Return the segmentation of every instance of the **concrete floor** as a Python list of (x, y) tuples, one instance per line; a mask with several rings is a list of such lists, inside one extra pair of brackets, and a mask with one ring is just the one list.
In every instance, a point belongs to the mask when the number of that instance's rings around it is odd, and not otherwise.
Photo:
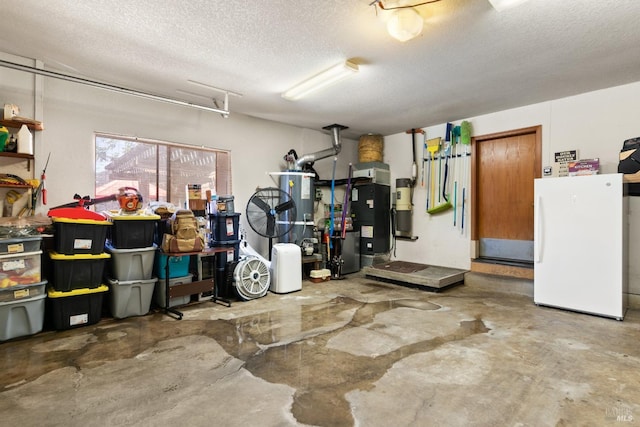
[(318, 283), (304, 282), (302, 291), (286, 295), (271, 295), (249, 302), (235, 302), (230, 308), (207, 302), (184, 308), (185, 316), (180, 322), (160, 313), (120, 320), (105, 318), (98, 324), (60, 332), (46, 332), (0, 344), (2, 371), (0, 378), (0, 424), (8, 426), (152, 426), (176, 424), (187, 426), (278, 426), (301, 425), (328, 426), (497, 426), (624, 425), (640, 418), (640, 310), (629, 311), (624, 322), (533, 305), (531, 296), (505, 291), (504, 282), (496, 287), (467, 283), (436, 294), (350, 275), (348, 279)]

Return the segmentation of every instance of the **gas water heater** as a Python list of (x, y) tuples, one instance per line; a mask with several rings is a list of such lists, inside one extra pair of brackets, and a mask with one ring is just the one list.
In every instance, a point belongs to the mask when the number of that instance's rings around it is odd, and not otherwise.
[(296, 218), (290, 218), (294, 225), (290, 232), (280, 238), (279, 241), (283, 243), (294, 243), (302, 246), (304, 239), (313, 239), (314, 219), (314, 209), (315, 183), (316, 175), (312, 168), (315, 161), (329, 157), (339, 155), (341, 148), (340, 131), (349, 128), (338, 124), (333, 124), (322, 128), (331, 132), (332, 140), (332, 147), (330, 148), (298, 157), (295, 150), (291, 150), (285, 157), (289, 165), (289, 170), (273, 174), (279, 176), (279, 186), (282, 191), (289, 195), (295, 203), (297, 213)]
[(314, 218), (314, 198), (315, 191), (314, 180), (315, 176), (313, 173), (296, 171), (287, 171), (279, 173), (279, 185), (280, 189), (291, 197), (295, 204), (297, 213), (296, 218), (288, 219), (294, 222), (290, 232), (280, 238), (280, 242), (285, 243), (293, 243), (301, 245), (304, 238), (313, 238)]

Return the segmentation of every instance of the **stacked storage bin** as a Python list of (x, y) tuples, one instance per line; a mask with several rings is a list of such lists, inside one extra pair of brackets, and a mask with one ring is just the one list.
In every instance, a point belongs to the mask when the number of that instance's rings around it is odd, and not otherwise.
[(210, 228), (212, 239), (210, 243), (210, 247), (222, 247), (227, 248), (226, 252), (219, 253), (217, 257), (215, 280), (217, 291), (217, 295), (221, 297), (234, 297), (229, 278), (225, 271), (228, 264), (238, 260), (240, 243), (239, 236), (239, 220), (240, 214), (227, 209), (225, 212), (220, 212), (209, 215)]
[(45, 311), (46, 281), (42, 279), (41, 268), (41, 236), (32, 237), (0, 239), (0, 341), (33, 334), (40, 332), (43, 328)]
[(109, 264), (110, 310), (113, 317), (117, 318), (144, 315), (149, 312), (157, 280), (153, 275), (154, 261), (157, 249), (153, 242), (156, 229), (160, 216), (141, 212), (122, 214), (116, 212), (106, 212), (107, 217), (112, 224), (108, 236), (106, 250), (111, 256)]
[[(173, 307), (189, 303), (191, 299), (190, 295), (170, 298), (168, 306), (166, 303), (167, 297), (166, 298), (167, 281), (169, 287), (192, 282), (194, 277), (190, 272), (190, 256), (172, 256), (168, 258), (160, 249), (157, 250), (154, 265), (154, 269), (158, 278), (158, 284), (155, 291), (154, 298), (155, 303), (160, 307)], [(164, 234), (171, 233), (170, 219), (174, 211), (163, 210), (160, 217), (155, 238), (156, 245), (161, 246)], [(166, 267), (169, 262), (169, 280), (167, 280)]]
[(102, 281), (106, 262), (111, 256), (104, 252), (107, 232), (110, 224), (105, 215), (80, 207), (51, 209), (48, 214), (52, 219), (54, 226), (54, 242), (55, 250), (49, 252), (51, 270), (48, 275), (49, 283), (47, 305), (47, 316), (55, 330), (63, 330), (96, 323), (101, 319), (103, 297), (108, 288)]
[[(166, 294), (167, 278), (166, 269), (167, 261), (169, 264), (169, 270), (168, 283), (169, 287), (192, 282), (194, 276), (189, 273), (190, 259), (190, 255), (174, 256), (169, 257), (159, 250), (156, 252), (155, 265), (155, 269), (158, 279), (158, 287), (157, 285), (154, 298), (156, 303), (159, 307), (166, 307)], [(167, 307), (172, 307), (186, 304), (190, 302), (190, 295), (171, 298)]]

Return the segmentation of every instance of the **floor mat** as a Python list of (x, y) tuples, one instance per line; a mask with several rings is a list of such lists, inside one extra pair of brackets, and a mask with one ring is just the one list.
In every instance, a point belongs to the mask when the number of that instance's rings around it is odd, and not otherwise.
[(434, 291), (438, 291), (450, 286), (463, 283), (466, 270), (401, 261), (393, 261), (364, 267), (363, 270), (367, 277), (398, 284), (419, 287)]

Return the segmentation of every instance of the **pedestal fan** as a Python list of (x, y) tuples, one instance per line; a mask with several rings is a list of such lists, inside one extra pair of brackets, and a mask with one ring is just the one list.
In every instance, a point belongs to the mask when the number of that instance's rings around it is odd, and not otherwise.
[(291, 230), (295, 224), (297, 212), (295, 203), (289, 194), (275, 187), (268, 187), (256, 191), (251, 197), (248, 202), (246, 210), (246, 218), (251, 228), (258, 234), (269, 239), (269, 254), (271, 254), (272, 244), (273, 239), (283, 236)]

